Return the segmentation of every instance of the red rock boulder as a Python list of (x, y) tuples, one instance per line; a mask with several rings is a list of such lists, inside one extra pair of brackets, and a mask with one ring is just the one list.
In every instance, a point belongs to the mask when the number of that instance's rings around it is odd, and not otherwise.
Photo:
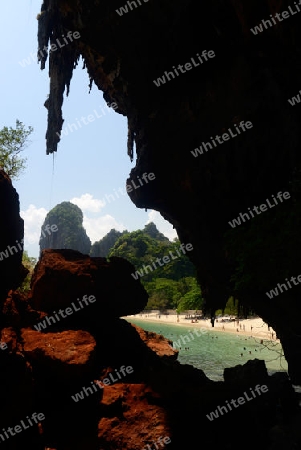
[(29, 296), (29, 301), (33, 308), (46, 313), (45, 318), (45, 327), (52, 325), (65, 328), (77, 325), (82, 329), (88, 329), (91, 325), (100, 323), (100, 319), (111, 319), (140, 312), (147, 303), (148, 295), (139, 280), (135, 280), (131, 275), (135, 270), (134, 266), (123, 258), (113, 257), (109, 261), (105, 258), (91, 257), (72, 250), (52, 250), (48, 249), (43, 251), (32, 278), (31, 292)]

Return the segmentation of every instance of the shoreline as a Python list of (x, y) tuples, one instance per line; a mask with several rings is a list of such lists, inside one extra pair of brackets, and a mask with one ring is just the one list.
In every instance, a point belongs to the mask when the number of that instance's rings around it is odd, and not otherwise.
[[(240, 335), (263, 339), (276, 342), (280, 342), (276, 335), (275, 331), (270, 327), (259, 317), (248, 319), (241, 319), (230, 322), (221, 322), (222, 317), (215, 320), (214, 327), (211, 324), (210, 319), (200, 320), (191, 324), (191, 319), (185, 319), (185, 315), (181, 315), (177, 316), (176, 314), (162, 315), (154, 313), (149, 314), (140, 314), (125, 316), (121, 318), (126, 319), (134, 319), (146, 322), (159, 323), (180, 326), (187, 326), (193, 328), (200, 328), (223, 333), (228, 333), (239, 336)], [(176, 320), (179, 316), (179, 321)]]

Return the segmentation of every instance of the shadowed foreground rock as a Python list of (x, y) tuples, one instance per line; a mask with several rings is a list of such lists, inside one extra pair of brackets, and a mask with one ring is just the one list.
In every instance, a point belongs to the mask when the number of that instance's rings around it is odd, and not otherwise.
[(22, 242), (24, 235), (23, 220), (19, 214), (19, 196), (14, 188), (10, 179), (6, 173), (0, 169), (0, 257), (0, 304), (5, 300), (9, 290), (17, 288), (20, 284), (26, 275), (27, 271), (22, 265)]
[[(34, 412), (45, 414), (44, 420), (2, 442), (0, 431), (1, 448), (11, 450), (27, 448), (31, 450), (131, 450), (154, 449), (165, 437), (167, 450), (191, 449), (201, 441), (205, 447), (237, 449), (237, 443), (244, 439), (246, 424), (252, 423), (252, 432), (248, 437), (248, 443), (258, 450), (275, 450), (273, 443), (280, 433), (287, 446), (276, 447), (282, 450), (293, 450), (293, 445), (301, 442), (296, 423), (300, 418), (296, 397), (286, 375), (269, 377), (263, 362), (254, 362), (225, 371), (226, 382), (214, 382), (208, 379), (202, 370), (177, 363), (178, 351), (172, 348), (172, 341), (154, 333), (145, 331), (119, 318), (117, 314), (131, 314), (145, 305), (147, 296), (139, 281), (131, 278), (132, 266), (125, 260), (114, 258), (109, 262), (102, 258), (90, 258), (77, 252), (65, 250), (45, 250), (35, 270), (29, 301), (19, 294), (11, 293), (2, 310), (6, 328), (0, 330), (2, 340), (7, 343), (7, 350), (0, 350), (0, 364), (5, 370), (0, 371), (0, 430), (17, 425)], [(212, 418), (211, 413), (231, 399), (235, 399), (254, 386), (265, 383), (269, 392), (236, 410)], [(53, 323), (47, 324), (37, 332), (37, 325), (68, 306), (77, 297), (85, 293), (96, 296), (99, 302), (91, 305)], [(235, 422), (235, 439), (224, 440)]]
[[(148, 295), (139, 281), (134, 279), (131, 275), (135, 270), (134, 266), (123, 258), (113, 257), (109, 261), (105, 258), (87, 256), (72, 250), (48, 250), (43, 251), (33, 274), (31, 286), (30, 303), (34, 308), (49, 314), (69, 307), (74, 303), (73, 312), (67, 320), (74, 324), (78, 323), (83, 327), (98, 326), (100, 317), (106, 317), (110, 318), (139, 313), (146, 306)], [(86, 303), (82, 302), (83, 308), (79, 303), (86, 294), (87, 297), (95, 296), (96, 300), (91, 303), (86, 298)]]
[[(171, 342), (153, 333), (146, 332), (118, 318), (102, 326), (97, 336), (81, 331), (68, 331), (52, 333), (40, 333), (27, 328), (22, 330), (18, 345), (19, 359), (29, 368), (27, 376), (19, 368), (18, 383), (27, 395), (15, 395), (14, 412), (9, 424), (18, 423), (28, 402), (33, 411), (43, 412), (46, 418), (36, 430), (39, 434), (43, 446), (31, 445), (32, 450), (48, 448), (55, 450), (131, 450), (154, 449), (153, 444), (163, 437), (169, 437), (171, 441), (166, 448), (175, 449), (192, 448), (201, 440), (203, 446), (212, 446), (212, 435), (216, 446), (233, 450), (237, 448), (236, 440), (244, 440), (246, 423), (252, 423), (252, 431), (248, 436), (249, 444), (260, 450), (272, 449), (271, 443), (278, 431), (292, 446), (276, 447), (282, 450), (293, 449), (292, 445), (300, 440), (295, 422), (299, 420), (296, 397), (291, 390), (291, 386), (263, 374), (263, 367), (255, 368), (256, 364), (243, 366), (246, 380), (239, 380), (240, 368), (236, 370), (238, 378), (237, 383), (211, 382), (202, 371), (189, 366), (180, 365), (175, 359), (177, 352), (170, 347)], [(255, 400), (215, 419), (209, 421), (207, 416), (232, 398), (236, 399), (251, 387), (265, 383), (270, 391)], [(9, 394), (14, 390), (13, 380), (5, 379), (3, 385)], [(235, 438), (225, 442), (225, 437), (234, 423), (236, 428)], [(5, 363), (8, 371), (13, 374), (17, 367), (7, 356)], [(131, 374), (122, 375), (121, 368), (132, 367)], [(24, 433), (22, 443), (27, 444), (33, 438)]]

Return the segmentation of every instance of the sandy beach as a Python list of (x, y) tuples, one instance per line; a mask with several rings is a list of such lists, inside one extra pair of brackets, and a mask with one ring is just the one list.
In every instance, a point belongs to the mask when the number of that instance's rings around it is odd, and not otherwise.
[(267, 340), (280, 341), (276, 337), (275, 331), (270, 327), (260, 318), (242, 319), (238, 321), (228, 322), (222, 322), (220, 318), (216, 319), (214, 327), (213, 328), (209, 319), (203, 320), (198, 320), (197, 323), (191, 323), (191, 319), (185, 319), (185, 315), (179, 315), (179, 322), (177, 315), (159, 315), (155, 313), (151, 314), (139, 314), (123, 317), (126, 318), (132, 318), (147, 322), (165, 323), (180, 326), (189, 326), (193, 328), (203, 328), (225, 333), (230, 333), (238, 335), (244, 335)]

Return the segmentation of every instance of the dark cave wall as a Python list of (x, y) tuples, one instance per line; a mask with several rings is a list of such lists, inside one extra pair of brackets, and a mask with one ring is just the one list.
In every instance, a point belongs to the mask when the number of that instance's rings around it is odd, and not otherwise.
[[(281, 339), (289, 361), (291, 376), (300, 383), (301, 375), (297, 368), (301, 355), (301, 326), (292, 316), (299, 315), (300, 307), (296, 299), (296, 290), (285, 294), (285, 301), (269, 302), (259, 278), (248, 291), (238, 290), (230, 279), (236, 267), (237, 254), (227, 248), (225, 236), (230, 228), (228, 222), (254, 205), (259, 205), (279, 191), (291, 191), (291, 183), (300, 166), (300, 129), (301, 107), (289, 105), (287, 99), (297, 94), (301, 87), (300, 76), (300, 27), (301, 13), (255, 36), (249, 30), (270, 15), (288, 8), (289, 1), (236, 1), (216, 0), (202, 6), (200, 11), (198, 1), (150, 1), (120, 17), (115, 10), (125, 4), (119, 1), (65, 1), (45, 0), (39, 22), (39, 46), (60, 37), (66, 30), (80, 31), (81, 39), (50, 55), (51, 90), (48, 103), (49, 119), (47, 138), (47, 153), (56, 152), (58, 140), (57, 135), (62, 124), (61, 108), (63, 90), (69, 87), (74, 65), (82, 54), (91, 79), (104, 93), (105, 101), (118, 103), (118, 112), (127, 116), (129, 124), (128, 152), (130, 156), (136, 156), (136, 166), (129, 176), (134, 179), (146, 172), (153, 172), (157, 178), (147, 185), (129, 194), (136, 207), (156, 209), (174, 225), (182, 242), (192, 242), (194, 249), (189, 255), (197, 268), (199, 280), (210, 311), (223, 307), (230, 294), (236, 295), (274, 328)], [(174, 66), (185, 63), (204, 49), (214, 51), (216, 56), (201, 66), (193, 69), (158, 87), (152, 82)], [(217, 134), (221, 135), (242, 120), (252, 122), (253, 128), (195, 158), (190, 152)], [(266, 250), (257, 257), (272, 268), (281, 266), (281, 260), (270, 260)], [(281, 271), (277, 267), (275, 280), (282, 282)], [(271, 233), (276, 233), (277, 226), (271, 225)], [(283, 277), (287, 276), (284, 266)]]
[(9, 290), (18, 288), (26, 274), (26, 270), (22, 265), (22, 256), (23, 252), (20, 248), (24, 235), (24, 229), (23, 220), (19, 214), (19, 197), (8, 176), (4, 171), (0, 170), (0, 210), (1, 214), (0, 227), (0, 277), (1, 281), (0, 286), (0, 302), (3, 303), (7, 296)]

